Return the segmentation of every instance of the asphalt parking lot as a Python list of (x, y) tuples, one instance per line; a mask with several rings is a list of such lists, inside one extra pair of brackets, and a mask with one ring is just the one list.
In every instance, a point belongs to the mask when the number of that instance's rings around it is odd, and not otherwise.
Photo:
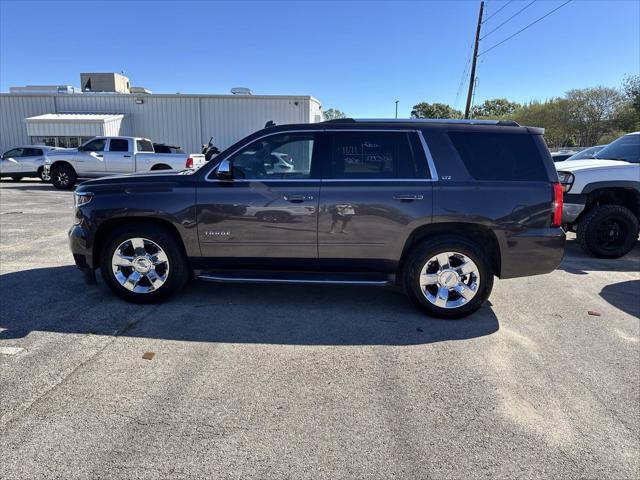
[[(550, 275), (497, 281), (489, 304), (465, 321), (442, 321), (422, 316), (394, 289), (329, 286), (223, 285), (195, 283), (168, 304), (138, 307), (115, 299), (103, 284), (88, 288), (73, 266), (65, 235), (72, 219), (72, 195), (36, 181), (1, 182), (0, 192), (0, 479), (184, 478), (570, 478), (627, 479), (640, 478), (640, 247), (619, 261), (588, 258), (571, 238), (562, 266)], [(150, 361), (142, 357), (147, 351), (156, 354)]]

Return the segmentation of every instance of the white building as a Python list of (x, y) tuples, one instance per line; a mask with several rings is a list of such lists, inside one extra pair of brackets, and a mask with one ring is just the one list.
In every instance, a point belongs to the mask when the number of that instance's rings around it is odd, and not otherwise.
[(313, 96), (287, 96), (242, 94), (228, 95), (160, 94), (99, 92), (65, 93), (68, 89), (54, 89), (50, 94), (35, 89), (34, 93), (14, 88), (11, 93), (0, 93), (0, 153), (18, 145), (43, 144), (54, 146), (74, 147), (95, 135), (125, 135), (146, 137), (158, 143), (181, 146), (185, 152), (200, 152), (201, 146), (213, 136), (215, 145), (222, 150), (247, 135), (264, 127), (269, 120), (277, 124), (318, 122), (322, 120), (321, 105)]

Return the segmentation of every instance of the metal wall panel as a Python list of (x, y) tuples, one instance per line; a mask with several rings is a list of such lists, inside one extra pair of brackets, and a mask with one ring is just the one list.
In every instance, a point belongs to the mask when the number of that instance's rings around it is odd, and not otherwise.
[(30, 144), (26, 126), (25, 118), (42, 114), (55, 112), (55, 108), (53, 96), (27, 95), (0, 95), (0, 154), (16, 146)]
[[(24, 118), (47, 113), (116, 113), (127, 114), (117, 134), (146, 137), (156, 142), (182, 146), (186, 153), (200, 152), (201, 146), (212, 136), (217, 147), (223, 149), (249, 134), (264, 127), (265, 123), (271, 120), (278, 124), (299, 123), (308, 123), (316, 120), (319, 104), (314, 98), (301, 96), (182, 95), (144, 94), (83, 94), (34, 95), (0, 94), (0, 146), (3, 151), (20, 144), (29, 144)], [(143, 101), (137, 105), (136, 99)]]

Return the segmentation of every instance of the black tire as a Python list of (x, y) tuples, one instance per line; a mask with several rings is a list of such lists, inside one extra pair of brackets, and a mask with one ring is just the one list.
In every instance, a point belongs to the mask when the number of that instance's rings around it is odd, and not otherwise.
[(11, 177), (12, 181), (18, 181), (22, 180), (23, 177), (21, 176), (13, 176)]
[[(177, 292), (187, 283), (191, 274), (187, 259), (181, 244), (174, 234), (167, 229), (156, 225), (132, 224), (119, 227), (111, 233), (105, 243), (100, 256), (101, 273), (105, 282), (114, 293), (125, 300), (135, 303), (156, 303), (164, 301)], [(135, 293), (121, 285), (113, 271), (112, 264), (112, 258), (116, 249), (126, 240), (137, 237), (150, 240), (162, 248), (167, 257), (169, 266), (166, 280), (159, 288), (148, 293)]]
[(619, 205), (601, 205), (592, 209), (579, 221), (576, 235), (579, 243), (584, 249), (592, 255), (599, 258), (618, 258), (624, 256), (632, 250), (638, 238), (639, 232), (639, 224), (638, 219), (630, 209)]
[[(408, 254), (402, 274), (403, 287), (406, 294), (414, 305), (430, 316), (449, 319), (458, 319), (469, 315), (481, 307), (490, 295), (493, 285), (493, 271), (490, 260), (480, 246), (467, 238), (455, 236), (438, 236), (420, 243)], [(419, 283), (422, 269), (431, 258), (442, 252), (456, 252), (464, 255), (473, 261), (478, 268), (479, 276), (479, 285), (474, 297), (466, 303), (454, 308), (443, 308), (432, 303), (428, 300)]]
[(62, 165), (55, 168), (51, 173), (51, 182), (55, 188), (63, 190), (69, 190), (73, 188), (77, 182), (77, 175), (75, 171), (71, 166), (67, 165)]

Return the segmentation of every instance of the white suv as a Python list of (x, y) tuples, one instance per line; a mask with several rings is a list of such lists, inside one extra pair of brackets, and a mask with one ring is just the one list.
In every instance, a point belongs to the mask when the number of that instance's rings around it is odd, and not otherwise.
[(563, 221), (568, 229), (576, 231), (578, 240), (585, 249), (595, 256), (603, 258), (618, 258), (628, 253), (634, 246), (638, 238), (640, 211), (640, 132), (634, 132), (620, 137), (597, 153), (596, 158), (561, 162), (555, 164), (560, 180), (564, 187), (564, 198)]
[(14, 180), (18, 181), (24, 177), (37, 177), (46, 182), (48, 178), (44, 171), (45, 155), (52, 150), (60, 150), (59, 148), (40, 145), (28, 145), (14, 148), (2, 154), (0, 161), (0, 177), (10, 177)]

